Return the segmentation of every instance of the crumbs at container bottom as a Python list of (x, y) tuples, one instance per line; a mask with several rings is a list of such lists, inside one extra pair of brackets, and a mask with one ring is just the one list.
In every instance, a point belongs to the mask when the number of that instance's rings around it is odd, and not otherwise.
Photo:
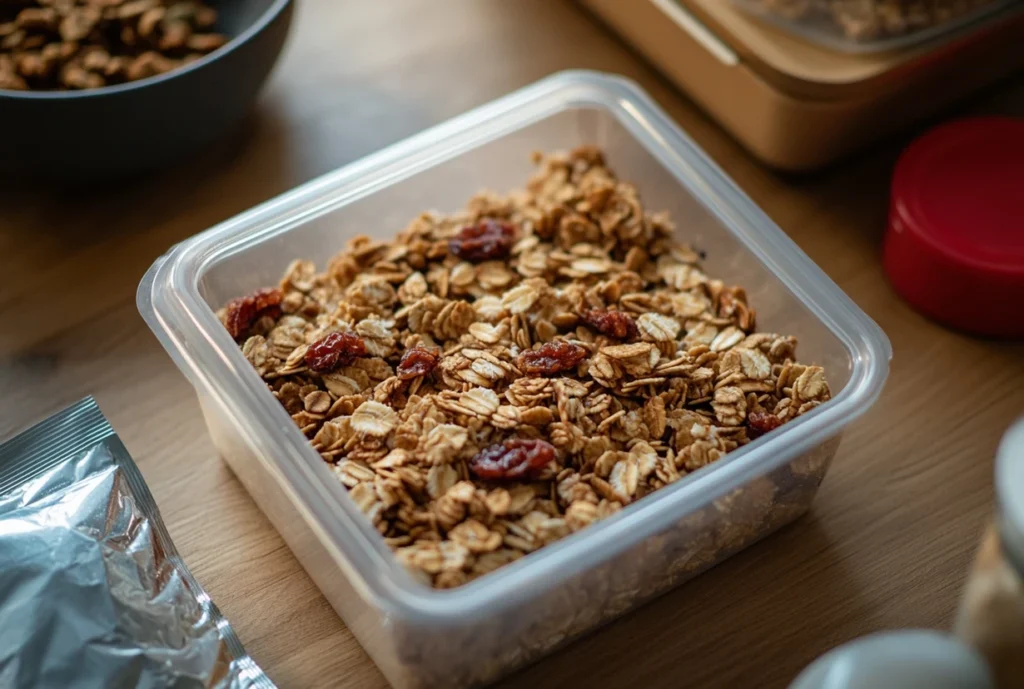
[[(582, 571), (562, 586), (545, 594), (533, 609), (544, 611), (539, 617), (502, 616), (499, 624), (448, 629), (445, 634), (423, 634), (416, 628), (400, 627), (397, 643), (404, 672), (402, 686), (424, 689), (441, 686), (477, 686), (495, 681), (510, 668), (531, 662), (569, 641), (700, 574), (712, 566), (796, 519), (807, 511), (841, 440), (838, 436), (801, 455), (792, 462), (669, 524), (664, 530), (607, 563)], [(467, 666), (465, 659), (467, 653), (482, 660)], [(608, 601), (595, 607), (594, 600)], [(510, 645), (509, 639), (522, 640)]]
[[(570, 152), (537, 157), (538, 169), (523, 191), (475, 195), (464, 210), (452, 214), (424, 213), (389, 243), (358, 236), (319, 273), (309, 260), (293, 261), (280, 285), (230, 301), (219, 314), (245, 355), (399, 558), (423, 582), (441, 589), (462, 585), (608, 516), (826, 402), (831, 396), (822, 368), (796, 362), (794, 337), (756, 331), (756, 316), (744, 290), (705, 275), (698, 252), (672, 238), (674, 230), (666, 215), (644, 211), (637, 188), (616, 178), (597, 148), (583, 147)], [(734, 540), (739, 548), (767, 529), (777, 486), (769, 481), (736, 521), (737, 536), (716, 535), (708, 564)], [(685, 559), (698, 569), (703, 558), (669, 556), (665, 576), (678, 577)], [(816, 484), (818, 467), (810, 467), (811, 478), (787, 477)], [(646, 592), (623, 592), (631, 604)]]

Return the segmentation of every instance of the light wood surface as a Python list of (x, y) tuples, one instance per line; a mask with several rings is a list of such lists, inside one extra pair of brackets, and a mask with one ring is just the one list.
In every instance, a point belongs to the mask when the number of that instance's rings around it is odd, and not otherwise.
[[(1024, 347), (978, 340), (944, 330), (915, 314), (893, 295), (877, 261), (891, 167), (904, 140), (891, 141), (833, 170), (803, 179), (783, 179), (759, 166), (686, 100), (572, 3), (548, 0), (459, 0), (417, 1), (302, 0), (290, 44), (252, 118), (230, 139), (187, 164), (132, 183), (71, 192), (7, 184), (0, 192), (0, 432), (3, 437), (87, 394), (93, 394), (141, 466), (182, 555), (233, 624), (250, 652), (281, 687), (378, 688), (387, 684), (214, 451), (190, 388), (135, 311), (135, 286), (154, 259), (171, 245), (278, 193), (432, 124), (560, 69), (582, 67), (619, 72), (639, 81), (840, 286), (888, 332), (896, 352), (889, 384), (878, 404), (849, 430), (810, 516), (668, 595), (505, 681), (502, 687), (783, 687), (809, 660), (842, 641), (887, 627), (949, 627), (968, 565), (992, 506), (992, 456), (1001, 433), (1024, 408)], [(1024, 81), (1016, 81), (968, 106), (970, 111), (1024, 114)]]

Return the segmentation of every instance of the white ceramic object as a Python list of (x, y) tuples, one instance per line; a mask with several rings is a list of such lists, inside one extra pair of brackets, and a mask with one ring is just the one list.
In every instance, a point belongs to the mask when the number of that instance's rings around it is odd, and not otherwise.
[(880, 633), (860, 638), (833, 650), (816, 660), (790, 685), (790, 689), (995, 689), (987, 664), (977, 652), (952, 638), (934, 631), (920, 630), (906, 630)]

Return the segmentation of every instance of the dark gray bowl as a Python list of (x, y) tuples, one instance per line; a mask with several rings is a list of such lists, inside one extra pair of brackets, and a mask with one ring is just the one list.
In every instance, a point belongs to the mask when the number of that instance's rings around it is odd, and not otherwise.
[(193, 153), (227, 131), (244, 116), (280, 54), (291, 23), (293, 0), (210, 0), (219, 13), (218, 30), (232, 38), (222, 49), (178, 70), (144, 80), (87, 91), (31, 92), (0, 90), (0, 175), (85, 183), (126, 176), (159, 167)]

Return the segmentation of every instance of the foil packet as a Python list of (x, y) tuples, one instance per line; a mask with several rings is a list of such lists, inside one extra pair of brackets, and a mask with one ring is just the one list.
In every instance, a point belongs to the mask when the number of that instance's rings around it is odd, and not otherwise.
[(141, 473), (92, 398), (87, 398), (0, 445), (0, 687), (9, 688), (271, 689), (275, 686), (246, 652), (229, 624), (188, 570), (175, 549)]

